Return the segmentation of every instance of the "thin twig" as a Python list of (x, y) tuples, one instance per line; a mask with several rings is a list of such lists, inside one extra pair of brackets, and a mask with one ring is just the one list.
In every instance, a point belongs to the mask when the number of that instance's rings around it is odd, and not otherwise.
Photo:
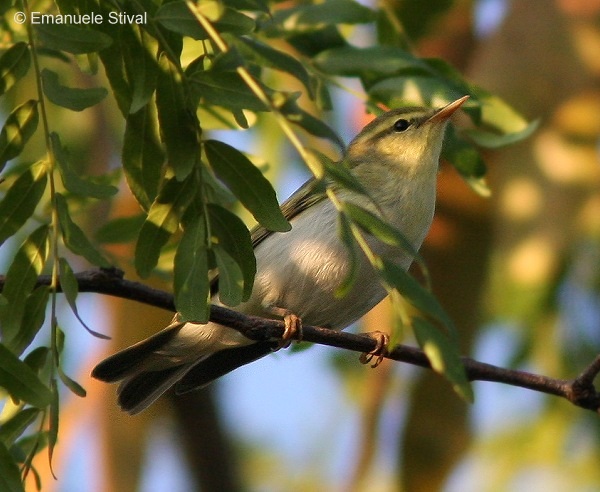
[[(600, 372), (600, 354), (576, 379), (557, 379), (546, 376), (523, 371), (495, 366), (467, 357), (462, 358), (468, 379), (472, 381), (485, 381), (501, 383), (561, 397), (582, 408), (600, 413), (600, 394), (594, 386), (594, 380)], [(90, 292), (109, 295), (136, 301), (175, 312), (173, 295), (124, 278), (122, 271), (115, 269), (84, 270), (76, 275), (80, 292)], [(284, 335), (284, 323), (280, 321), (245, 315), (220, 306), (212, 305), (210, 317), (211, 321), (236, 329), (249, 338), (257, 341), (279, 339)], [(363, 353), (373, 351), (377, 341), (367, 336), (310, 326), (303, 326), (301, 340)], [(431, 365), (424, 352), (412, 346), (398, 345), (386, 355), (386, 358), (430, 369)], [(50, 276), (39, 276), (36, 285), (50, 285), (52, 280)], [(5, 276), (0, 276), (0, 293), (4, 287)]]

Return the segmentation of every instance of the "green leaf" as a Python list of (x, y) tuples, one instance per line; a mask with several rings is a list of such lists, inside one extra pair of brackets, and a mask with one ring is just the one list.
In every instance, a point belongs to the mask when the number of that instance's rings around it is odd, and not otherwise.
[(116, 187), (83, 179), (79, 174), (72, 169), (68, 153), (62, 145), (60, 141), (59, 135), (53, 132), (50, 136), (52, 147), (61, 176), (64, 185), (67, 190), (76, 195), (100, 199), (108, 198), (115, 195), (118, 191)]
[(400, 231), (382, 220), (371, 212), (361, 207), (350, 202), (344, 201), (343, 206), (345, 211), (351, 219), (363, 229), (384, 243), (388, 245), (401, 248), (414, 259), (424, 265), (424, 261), (418, 252)]
[(470, 186), (479, 194), (483, 196), (490, 196), (490, 191), (483, 179), (486, 173), (486, 166), (482, 158), (480, 153), (474, 146), (457, 135), (453, 127), (448, 126), (442, 152), (442, 157), (453, 165), (459, 172)]
[(160, 71), (157, 80), (156, 103), (162, 138), (165, 144), (168, 162), (172, 167), (178, 180), (182, 181), (189, 175), (196, 165), (199, 159), (198, 123), (195, 114), (195, 109), (187, 106), (187, 96), (182, 83), (181, 74), (164, 53), (159, 60)]
[(288, 54), (272, 47), (255, 39), (244, 37), (228, 37), (230, 44), (236, 46), (244, 57), (259, 66), (266, 67), (285, 72), (291, 75), (300, 81), (306, 88), (312, 100), (314, 97), (314, 84), (304, 65), (299, 60)]
[(128, 243), (135, 240), (139, 234), (139, 232), (146, 218), (143, 214), (127, 217), (118, 217), (102, 225), (95, 233), (95, 240), (100, 243), (119, 244)]
[(10, 340), (10, 347), (16, 355), (20, 355), (31, 343), (43, 325), (45, 318), (50, 292), (49, 286), (38, 286), (32, 293), (28, 295), (25, 301), (25, 306), (20, 329), (16, 336)]
[(44, 95), (53, 103), (59, 106), (75, 111), (81, 111), (97, 104), (105, 98), (108, 93), (106, 89), (101, 87), (89, 88), (72, 88), (60, 84), (58, 74), (48, 69), (43, 69), (41, 73)]
[(0, 490), (7, 492), (25, 492), (23, 484), (21, 480), (20, 471), (13, 457), (4, 443), (0, 443)]
[(19, 80), (26, 75), (31, 64), (31, 57), (27, 43), (23, 42), (18, 42), (5, 51), (0, 58), (0, 96), (6, 92)]
[(21, 174), (8, 190), (0, 203), (0, 246), (8, 238), (12, 236), (22, 227), (29, 217), (31, 217), (44, 193), (47, 182), (47, 178), (46, 167), (44, 163), (37, 163)]
[(155, 114), (152, 113), (150, 106), (146, 106), (137, 112), (127, 116), (122, 155), (122, 165), (128, 185), (136, 199), (144, 210), (148, 210), (155, 199), (162, 174), (162, 170), (165, 158), (159, 140)]
[(80, 398), (86, 397), (87, 393), (85, 389), (81, 385), (64, 373), (63, 368), (59, 365), (57, 369), (58, 374), (61, 381), (71, 392), (77, 396), (82, 397)]
[[(208, 208), (212, 236), (211, 241), (216, 249), (217, 244), (238, 266), (240, 270), (242, 286), (241, 297), (237, 304), (232, 304), (223, 300), (221, 286), (221, 271), (219, 266), (219, 292), (222, 302), (233, 307), (251, 296), (256, 270), (256, 263), (250, 233), (240, 218), (220, 206), (209, 203)], [(227, 259), (223, 255), (219, 258), (215, 250), (218, 262), (220, 258), (226, 268), (228, 264)], [(233, 297), (225, 297), (231, 300)]]
[(62, 232), (64, 242), (67, 248), (74, 253), (83, 257), (94, 265), (102, 267), (110, 267), (109, 263), (96, 249), (91, 243), (82, 230), (73, 221), (70, 216), (66, 199), (59, 193), (55, 193), (55, 199), (56, 207)]
[[(208, 34), (188, 8), (184, 1), (175, 1), (162, 5), (156, 13), (154, 19), (168, 29), (179, 34), (190, 37), (197, 40), (204, 40), (210, 38)], [(199, 8), (202, 12), (212, 23), (217, 32), (223, 33), (227, 32), (238, 35), (250, 34), (255, 28), (255, 21), (251, 18), (233, 9), (227, 7), (223, 8), (219, 6), (217, 2), (206, 2), (205, 6), (200, 3)]]
[(0, 444), (9, 447), (15, 442), (28, 427), (38, 416), (40, 413), (39, 409), (30, 407), (21, 410), (0, 426)]
[(236, 149), (222, 142), (214, 140), (204, 141), (206, 155), (210, 164), (218, 178), (222, 180), (248, 210), (252, 213), (256, 220), (269, 230), (284, 232), (290, 230), (291, 227), (279, 208), (275, 192), (269, 182), (247, 157)]
[(328, 25), (351, 24), (360, 24), (372, 22), (376, 20), (376, 13), (372, 10), (352, 0), (328, 0), (324, 2), (312, 4), (307, 4), (287, 9), (280, 9), (273, 14), (273, 19), (275, 23), (282, 25), (287, 33), (301, 32), (318, 29)]
[(53, 474), (52, 467), (53, 456), (56, 443), (58, 438), (59, 426), (59, 414), (60, 408), (58, 387), (55, 378), (51, 378), (51, 389), (53, 397), (49, 407), (48, 430), (47, 437), (48, 435), (48, 456), (50, 468)]
[(62, 258), (59, 258), (59, 279), (62, 290), (72, 311), (78, 320), (87, 331), (92, 335), (98, 338), (105, 339), (110, 339), (110, 337), (101, 333), (95, 331), (88, 327), (79, 314), (76, 303), (76, 300), (79, 292), (77, 280), (71, 268), (66, 259)]
[(212, 251), (214, 252), (219, 273), (219, 298), (225, 305), (233, 307), (241, 303), (243, 299), (244, 289), (244, 281), (243, 274), (237, 262), (222, 248), (218, 245), (214, 245)]
[(280, 108), (280, 110), (290, 122), (296, 124), (311, 134), (318, 137), (328, 139), (343, 149), (344, 147), (344, 143), (336, 132), (328, 125), (321, 120), (313, 116), (309, 113), (301, 109), (297, 104), (295, 98), (289, 98)]
[(477, 128), (467, 129), (462, 133), (476, 144), (482, 147), (494, 149), (513, 144), (521, 141), (529, 137), (536, 131), (539, 126), (539, 120), (535, 120), (522, 129), (523, 130), (503, 134), (499, 134)]
[(405, 270), (394, 263), (384, 258), (379, 258), (380, 263), (377, 267), (388, 286), (398, 290), (406, 300), (424, 314), (441, 323), (448, 331), (452, 337), (456, 337), (456, 330), (452, 320), (430, 291), (427, 290), (422, 286), (408, 273)]
[(29, 138), (34, 134), (38, 124), (38, 119), (37, 101), (33, 100), (29, 100), (16, 108), (11, 112), (0, 132), (0, 172), (4, 167), (6, 162), (14, 158), (20, 154)]
[(344, 298), (355, 284), (358, 277), (359, 268), (359, 248), (353, 236), (350, 223), (347, 217), (343, 214), (338, 214), (338, 234), (348, 253), (349, 265), (349, 269), (347, 275), (334, 292), (335, 298)]
[(195, 194), (195, 187), (194, 182), (191, 178), (179, 183), (174, 177), (166, 181), (149, 210), (148, 216), (140, 231), (136, 245), (135, 258), (135, 266), (138, 273), (143, 278), (147, 277), (158, 262), (161, 250), (174, 232), (178, 229), (180, 220)]
[(130, 25), (122, 31), (123, 60), (131, 89), (131, 104), (129, 110), (129, 114), (135, 113), (141, 110), (150, 100), (156, 88), (158, 70), (158, 66), (155, 54), (158, 49), (158, 41), (144, 29), (134, 25)]
[[(268, 111), (266, 107), (248, 87), (237, 73), (233, 72), (210, 71), (197, 71), (188, 78), (192, 89), (200, 99), (202, 104), (209, 106), (211, 105), (220, 106), (232, 110)], [(268, 94), (272, 94), (273, 91), (263, 86), (263, 90)]]
[(208, 262), (207, 241), (204, 218), (196, 215), (193, 220), (188, 221), (185, 226), (182, 237), (177, 248), (174, 263), (174, 290), (176, 307), (183, 320), (189, 320), (200, 323), (208, 322), (209, 312), (209, 305), (210, 283), (208, 277)]
[(36, 34), (44, 47), (60, 51), (65, 51), (74, 54), (82, 54), (100, 51), (108, 47), (112, 44), (112, 38), (103, 32), (87, 28), (83, 28), (68, 24), (59, 24), (41, 23), (34, 26)]
[(25, 240), (17, 252), (7, 273), (2, 295), (8, 301), (0, 306), (0, 327), (4, 343), (10, 346), (12, 340), (16, 340), (25, 311), (27, 298), (34, 288), (37, 278), (41, 273), (46, 262), (49, 250), (48, 237), (48, 227), (44, 224), (31, 233)]
[(0, 387), (4, 388), (13, 398), (30, 404), (35, 407), (42, 409), (46, 407), (51, 401), (52, 395), (49, 389), (40, 381), (38, 377), (25, 363), (20, 360), (9, 350), (2, 344), (0, 344)]
[(462, 362), (458, 350), (457, 344), (452, 342), (441, 332), (425, 319), (419, 318), (412, 319), (413, 330), (417, 341), (427, 356), (434, 371), (442, 375), (451, 382), (456, 393), (469, 402), (473, 402), (474, 398), (472, 388), (469, 382)]

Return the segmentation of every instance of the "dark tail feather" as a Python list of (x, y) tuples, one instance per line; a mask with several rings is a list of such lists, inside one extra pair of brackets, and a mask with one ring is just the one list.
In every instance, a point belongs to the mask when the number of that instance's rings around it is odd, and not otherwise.
[[(111, 383), (119, 381), (135, 370), (137, 366), (144, 362), (148, 356), (165, 345), (177, 332), (176, 325), (172, 325), (148, 338), (137, 343), (101, 361), (92, 371), (91, 376), (102, 381)], [(184, 324), (178, 323), (182, 326)]]
[(203, 359), (185, 374), (175, 387), (177, 395), (201, 388), (216, 379), (244, 365), (252, 362), (269, 354), (277, 347), (277, 343), (267, 342), (258, 342), (250, 345), (219, 351), (208, 357)]
[(124, 380), (119, 387), (118, 392), (118, 405), (125, 411), (133, 415), (138, 413), (146, 408), (154, 402), (180, 378), (182, 374), (186, 371), (188, 366), (184, 365), (173, 367), (158, 371), (142, 372)]

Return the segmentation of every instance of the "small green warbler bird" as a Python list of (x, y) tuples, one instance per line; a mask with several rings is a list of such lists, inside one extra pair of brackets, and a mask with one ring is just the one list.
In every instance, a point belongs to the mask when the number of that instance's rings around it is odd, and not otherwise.
[[(284, 318), (288, 340), (300, 323), (340, 330), (357, 320), (383, 299), (387, 294), (364, 254), (359, 260), (357, 281), (344, 298), (337, 298), (334, 293), (348, 273), (350, 263), (346, 247), (338, 237), (336, 208), (316, 187), (317, 181), (311, 178), (283, 204), (281, 210), (292, 225), (291, 231), (284, 233), (270, 232), (259, 226), (253, 232), (252, 236), (257, 264), (255, 282), (250, 299), (235, 308), (239, 312), (270, 318)], [(371, 210), (399, 230), (417, 251), (431, 226), (435, 206), (436, 180), (445, 127), (449, 118), (469, 97), (465, 96), (437, 110), (411, 107), (391, 110), (373, 120), (352, 140), (343, 158), (344, 164), (369, 193), (370, 198), (343, 189), (338, 192), (339, 197)], [(108, 382), (121, 381), (118, 391), (118, 403), (124, 411), (135, 414), (145, 409), (172, 386), (180, 393), (196, 389), (233, 370), (266, 355), (278, 347), (278, 342), (254, 342), (235, 330), (210, 322), (204, 325), (177, 321), (177, 315), (169, 326), (152, 336), (107, 358), (94, 368), (92, 377)], [(414, 259), (404, 248), (387, 246), (368, 235), (367, 239), (374, 252), (407, 270)]]

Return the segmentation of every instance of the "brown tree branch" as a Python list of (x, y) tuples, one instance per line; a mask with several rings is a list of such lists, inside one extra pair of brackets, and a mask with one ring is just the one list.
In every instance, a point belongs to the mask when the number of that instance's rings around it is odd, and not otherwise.
[[(511, 385), (561, 397), (582, 408), (600, 413), (600, 394), (594, 386), (594, 380), (600, 372), (600, 355), (575, 379), (558, 379), (518, 370), (504, 368), (481, 362), (468, 357), (462, 358), (469, 381), (488, 381)], [(175, 312), (174, 300), (171, 294), (124, 278), (123, 272), (117, 269), (101, 269), (84, 271), (76, 274), (80, 292), (99, 293), (132, 300)], [(284, 322), (245, 315), (223, 307), (211, 305), (210, 320), (239, 331), (249, 338), (258, 341), (265, 340), (280, 339), (284, 331)], [(304, 341), (330, 346), (363, 353), (372, 351), (376, 345), (376, 341), (368, 336), (336, 331), (319, 327), (303, 326), (302, 337)], [(423, 351), (410, 346), (398, 345), (386, 355), (386, 358), (430, 369), (431, 365)], [(50, 276), (39, 276), (37, 285), (50, 285)], [(0, 293), (4, 285), (5, 277), (0, 275)]]

